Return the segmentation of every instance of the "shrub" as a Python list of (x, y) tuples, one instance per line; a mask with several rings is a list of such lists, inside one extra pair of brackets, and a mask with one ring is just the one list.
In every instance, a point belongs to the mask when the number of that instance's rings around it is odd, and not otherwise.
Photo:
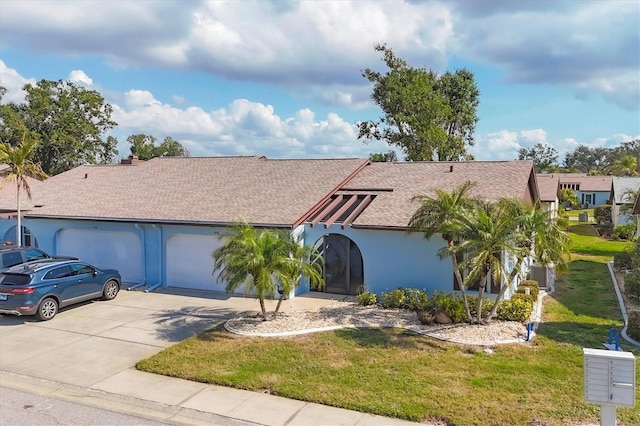
[(517, 293), (513, 295), (512, 294), (511, 300), (524, 300), (532, 304), (532, 307), (535, 302), (536, 299), (534, 299), (533, 295), (530, 294), (528, 295), (524, 293)]
[(533, 309), (532, 303), (522, 299), (512, 299), (510, 300), (504, 300), (499, 302), (497, 313), (498, 319), (508, 321), (514, 321), (523, 322), (527, 321), (531, 314)]
[(631, 273), (624, 276), (624, 286), (625, 292), (627, 296), (633, 298), (640, 298), (640, 271), (636, 271)]
[(539, 294), (539, 285), (537, 281), (535, 280), (522, 280), (517, 289), (516, 293), (526, 294), (526, 287), (529, 287), (530, 294), (533, 296), (534, 300), (536, 300)]
[(451, 318), (454, 323), (466, 322), (466, 314), (463, 300), (452, 294), (446, 294), (442, 292), (435, 292), (431, 299), (429, 306), (435, 310), (439, 309), (446, 313)]
[(376, 304), (377, 302), (377, 296), (376, 294), (369, 291), (365, 288), (356, 296), (359, 304), (363, 306), (367, 306)]
[(619, 225), (614, 228), (612, 232), (612, 238), (619, 239), (630, 240), (633, 236), (635, 232), (636, 228), (636, 223), (627, 223), (629, 224)]
[(618, 270), (624, 270), (632, 268), (632, 261), (633, 259), (631, 253), (627, 252), (622, 252), (614, 255), (614, 267)]
[(408, 288), (404, 290), (405, 298), (403, 308), (414, 311), (420, 311), (428, 309), (429, 303), (428, 297), (426, 291), (421, 290), (412, 288)]
[(381, 294), (381, 304), (384, 309), (395, 309), (402, 308), (405, 303), (405, 293), (403, 289), (395, 289), (390, 292)]
[(640, 311), (633, 311), (629, 313), (628, 319), (627, 332), (628, 336), (637, 341), (640, 341)]
[(601, 205), (594, 207), (594, 216), (598, 224), (606, 224), (612, 221), (611, 209), (611, 205)]

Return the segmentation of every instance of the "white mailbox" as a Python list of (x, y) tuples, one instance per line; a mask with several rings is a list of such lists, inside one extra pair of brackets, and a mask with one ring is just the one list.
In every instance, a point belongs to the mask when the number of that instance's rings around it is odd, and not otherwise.
[(583, 348), (584, 356), (584, 393), (586, 402), (634, 407), (635, 403), (635, 358), (633, 354), (628, 352)]

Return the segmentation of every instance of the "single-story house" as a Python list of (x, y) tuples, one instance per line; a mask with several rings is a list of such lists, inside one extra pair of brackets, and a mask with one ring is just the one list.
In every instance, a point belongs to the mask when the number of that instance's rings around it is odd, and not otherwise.
[(543, 209), (549, 212), (553, 218), (557, 217), (559, 205), (558, 193), (559, 189), (559, 183), (558, 174), (537, 174), (536, 178), (538, 185), (540, 196), (540, 204)]
[(640, 177), (613, 177), (610, 193), (610, 201), (612, 208), (612, 222), (613, 226), (623, 225), (629, 222), (633, 216), (632, 212), (632, 208), (635, 201), (635, 196), (640, 190)]
[(540, 179), (548, 176), (557, 177), (558, 181), (558, 191), (567, 188), (573, 190), (577, 197), (582, 208), (588, 208), (606, 204), (610, 197), (612, 178), (611, 176), (591, 176), (586, 174), (570, 173), (556, 173), (552, 174), (539, 174), (536, 176)]
[[(431, 195), (438, 187), (449, 191), (467, 181), (477, 182), (473, 193), (491, 201), (507, 196), (533, 202), (540, 199), (532, 161), (373, 163), (367, 159), (311, 159), (275, 160), (253, 156), (249, 157), (169, 157), (117, 165), (81, 166), (53, 177), (34, 188), (33, 198), (28, 203), (23, 224), (31, 235), (32, 243), (54, 254), (73, 255), (101, 267), (119, 268), (125, 282), (153, 289), (161, 286), (224, 291), (225, 283), (219, 283), (213, 269), (212, 252), (223, 244), (222, 236), (229, 231), (230, 224), (245, 220), (255, 226), (286, 229), (300, 237), (304, 244), (314, 244), (324, 255), (325, 292), (353, 295), (364, 285), (377, 294), (400, 286), (451, 292), (454, 284), (451, 263), (438, 258), (437, 252), (445, 243), (439, 236), (427, 241), (418, 233), (408, 234), (406, 225), (419, 204), (410, 200), (416, 195)], [(15, 237), (15, 220), (0, 220), (0, 235), (7, 239)], [(0, 208), (10, 208), (16, 201), (0, 198)], [(309, 283), (302, 283), (296, 293), (309, 291)], [(499, 283), (491, 286), (491, 293), (499, 292)], [(505, 263), (513, 265), (513, 259), (505, 259)]]

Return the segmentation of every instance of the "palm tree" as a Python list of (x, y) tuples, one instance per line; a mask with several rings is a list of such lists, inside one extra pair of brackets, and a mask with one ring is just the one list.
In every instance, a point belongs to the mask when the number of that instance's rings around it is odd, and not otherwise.
[(435, 190), (437, 196), (416, 196), (411, 201), (420, 201), (420, 206), (410, 219), (408, 226), (410, 232), (422, 232), (425, 239), (429, 240), (436, 233), (441, 234), (447, 245), (439, 254), (440, 258), (451, 257), (455, 279), (461, 291), (467, 315), (468, 321), (472, 320), (467, 300), (464, 282), (461, 275), (457, 257), (456, 242), (460, 240), (461, 225), (460, 219), (464, 212), (472, 207), (478, 201), (469, 195), (474, 185), (472, 182), (467, 182), (449, 192), (439, 189)]
[(459, 266), (469, 271), (466, 279), (466, 283), (474, 282), (479, 279), (479, 290), (476, 310), (477, 322), (482, 323), (482, 306), (488, 277), (500, 283), (507, 272), (503, 260), (504, 255), (518, 254), (521, 249), (515, 243), (513, 234), (514, 224), (510, 217), (502, 213), (498, 205), (484, 201), (478, 203), (475, 209), (465, 211), (461, 218), (461, 229), (460, 234), (463, 239), (456, 249), (457, 252), (464, 252), (467, 257)]
[(305, 248), (297, 245), (297, 241), (291, 238), (288, 232), (267, 229), (259, 231), (249, 224), (241, 223), (233, 226), (234, 233), (227, 235), (220, 235), (226, 240), (225, 244), (213, 253), (215, 262), (213, 271), (219, 271), (218, 280), (226, 282), (226, 291), (231, 293), (244, 285), (245, 293), (254, 295), (259, 301), (263, 319), (268, 320), (264, 300), (268, 297), (272, 297), (278, 289), (282, 291), (278, 305), (279, 310), (281, 301), (297, 284), (301, 276), (309, 278), (314, 282), (318, 282), (322, 280), (318, 262), (313, 263), (310, 257), (314, 254), (311, 249)]
[(564, 258), (568, 251), (569, 238), (563, 231), (566, 226), (566, 220), (559, 218), (553, 218), (551, 212), (543, 210), (538, 203), (532, 205), (519, 200), (504, 198), (499, 201), (500, 214), (512, 221), (512, 238), (518, 249), (509, 254), (515, 257), (515, 263), (510, 273), (504, 276), (505, 283), (500, 290), (492, 310), (485, 319), (492, 319), (497, 313), (498, 303), (503, 297), (506, 289), (510, 287), (516, 278), (521, 272), (525, 260), (531, 257), (537, 262), (543, 265), (554, 263), (559, 270), (564, 266)]
[(33, 178), (41, 180), (46, 179), (47, 175), (42, 169), (39, 163), (34, 163), (30, 158), (37, 144), (37, 140), (28, 136), (27, 132), (23, 132), (21, 143), (19, 146), (14, 147), (7, 143), (0, 143), (0, 163), (5, 164), (9, 166), (9, 171), (7, 175), (0, 184), (0, 187), (4, 186), (8, 181), (16, 181), (17, 213), (17, 238), (16, 243), (18, 246), (22, 245), (21, 201), (20, 197), (21, 193), (21, 189), (24, 189), (29, 199), (32, 197), (30, 185), (27, 178)]

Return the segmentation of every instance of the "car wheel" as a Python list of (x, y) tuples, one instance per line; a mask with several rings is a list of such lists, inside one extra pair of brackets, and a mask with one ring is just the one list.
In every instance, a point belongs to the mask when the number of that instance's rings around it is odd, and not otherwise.
[(43, 321), (47, 321), (52, 319), (56, 315), (58, 311), (58, 304), (56, 300), (52, 298), (47, 298), (41, 301), (36, 314), (37, 318)]
[(114, 299), (117, 295), (119, 291), (119, 284), (114, 280), (108, 280), (104, 287), (102, 299), (105, 300), (110, 300)]

